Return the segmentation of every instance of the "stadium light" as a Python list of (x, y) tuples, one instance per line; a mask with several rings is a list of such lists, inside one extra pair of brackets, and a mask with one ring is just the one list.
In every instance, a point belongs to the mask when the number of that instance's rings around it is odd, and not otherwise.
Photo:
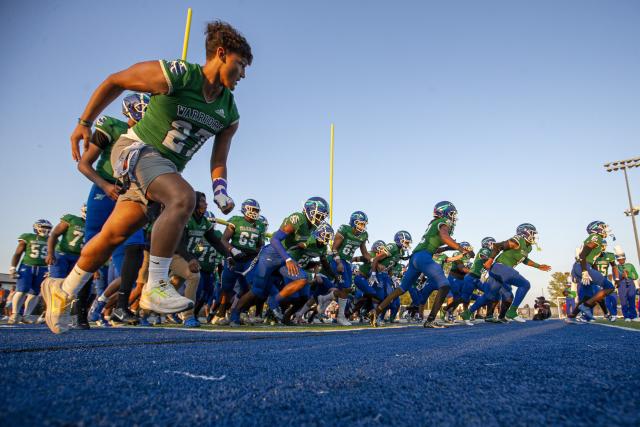
[(640, 264), (640, 244), (635, 217), (640, 211), (638, 208), (633, 206), (627, 173), (627, 169), (640, 167), (640, 157), (636, 157), (630, 159), (612, 162), (604, 164), (604, 166), (607, 172), (622, 170), (624, 174), (628, 198), (629, 204), (629, 209), (625, 211), (625, 215), (630, 216), (632, 221), (638, 259)]

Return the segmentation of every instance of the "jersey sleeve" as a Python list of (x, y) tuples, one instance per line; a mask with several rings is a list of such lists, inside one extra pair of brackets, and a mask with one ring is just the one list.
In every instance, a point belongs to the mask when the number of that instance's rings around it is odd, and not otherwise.
[(24, 233), (20, 235), (17, 240), (20, 241), (28, 242), (30, 237), (29, 234), (30, 233)]
[(96, 120), (95, 127), (96, 132), (94, 133), (95, 139), (93, 136), (91, 142), (103, 150), (107, 148), (108, 145), (114, 142), (114, 124), (111, 118), (103, 115)]
[(62, 221), (60, 222), (64, 222), (68, 224), (71, 224), (73, 220), (73, 215), (69, 214), (66, 214), (62, 216), (60, 220)]
[(336, 234), (340, 233), (343, 237), (347, 235), (349, 226), (347, 225), (341, 225), (338, 230)]
[(169, 95), (186, 87), (189, 81), (194, 65), (181, 60), (165, 61), (167, 60), (159, 60), (161, 67), (169, 88), (167, 94)]
[(283, 228), (289, 225), (293, 227), (296, 232), (304, 222), (306, 220), (305, 219), (302, 215), (302, 213), (293, 213), (283, 220), (283, 222), (281, 228)]

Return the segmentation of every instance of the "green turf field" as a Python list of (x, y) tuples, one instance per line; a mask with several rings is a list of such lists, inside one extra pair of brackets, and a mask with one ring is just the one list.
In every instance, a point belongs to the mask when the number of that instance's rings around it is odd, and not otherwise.
[(616, 322), (610, 322), (606, 320), (598, 319), (596, 323), (609, 325), (613, 325), (627, 328), (631, 329), (640, 330), (640, 322), (626, 322), (622, 319), (618, 319)]

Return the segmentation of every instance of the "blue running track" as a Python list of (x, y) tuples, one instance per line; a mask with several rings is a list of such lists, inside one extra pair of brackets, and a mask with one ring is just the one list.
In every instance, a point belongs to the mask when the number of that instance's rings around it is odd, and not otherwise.
[(640, 353), (640, 333), (592, 325), (567, 325), (558, 321), (500, 325), (481, 325), (434, 330), (419, 328), (365, 330), (349, 332), (259, 333), (227, 333), (165, 329), (94, 329), (56, 337), (42, 327), (0, 328), (0, 426), (51, 425), (169, 425), (173, 426), (226, 425), (290, 426), (307, 425), (515, 426), (524, 425), (640, 425), (640, 370), (636, 361)]

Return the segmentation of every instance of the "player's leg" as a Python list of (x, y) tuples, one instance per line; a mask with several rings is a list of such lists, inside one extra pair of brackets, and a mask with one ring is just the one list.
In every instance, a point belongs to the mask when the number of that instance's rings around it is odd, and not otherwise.
[(338, 289), (338, 306), (339, 308), (336, 320), (340, 325), (347, 326), (351, 326), (351, 322), (345, 317), (345, 311), (347, 303), (347, 299), (351, 289), (352, 283), (352, 271), (350, 263), (342, 259), (339, 261), (343, 266), (343, 272), (341, 276), (342, 280), (339, 280), (337, 285)]
[(21, 320), (21, 312), (24, 302), (27, 297), (27, 295), (31, 289), (36, 267), (29, 266), (22, 263), (18, 271), (18, 277), (16, 281), (16, 288), (12, 300), (12, 310), (8, 324), (18, 324)]
[(514, 286), (517, 288), (516, 293), (505, 315), (510, 319), (520, 322), (524, 322), (526, 320), (519, 316), (517, 310), (526, 295), (531, 287), (530, 282), (521, 275), (513, 268), (503, 264), (495, 263), (489, 274), (505, 285), (509, 286)]
[(427, 253), (423, 251), (422, 252), (414, 253), (410, 258), (407, 269), (402, 279), (399, 287), (395, 289), (385, 298), (378, 305), (370, 314), (371, 326), (377, 326), (377, 319), (380, 313), (384, 312), (392, 301), (396, 298), (407, 292), (409, 288), (414, 287), (421, 272), (418, 261), (422, 259), (421, 253)]

